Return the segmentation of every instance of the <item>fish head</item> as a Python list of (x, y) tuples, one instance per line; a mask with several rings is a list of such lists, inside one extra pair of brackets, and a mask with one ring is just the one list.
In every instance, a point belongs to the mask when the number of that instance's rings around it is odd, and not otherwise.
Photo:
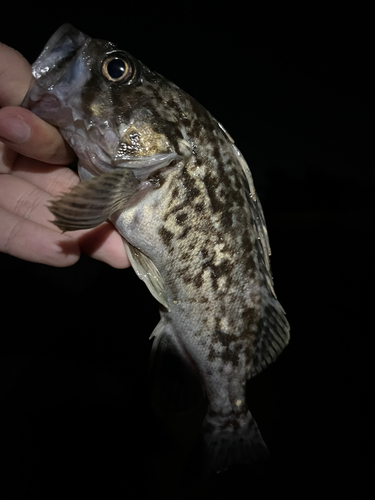
[[(171, 106), (168, 113), (163, 109), (167, 100), (179, 90), (176, 86), (148, 68), (131, 55), (110, 42), (89, 37), (68, 24), (64, 24), (53, 34), (38, 58), (32, 66), (33, 82), (22, 104), (44, 120), (59, 128), (63, 136), (76, 153), (88, 177), (121, 167), (136, 168), (141, 163), (143, 176), (159, 167), (180, 158), (181, 149), (175, 141), (176, 125), (179, 121), (179, 112), (176, 106)], [(186, 140), (181, 148), (186, 149)]]

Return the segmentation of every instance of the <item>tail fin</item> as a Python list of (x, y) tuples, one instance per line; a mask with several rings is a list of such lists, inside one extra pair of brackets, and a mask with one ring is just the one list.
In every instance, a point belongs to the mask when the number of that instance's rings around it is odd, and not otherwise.
[[(210, 424), (205, 419), (204, 424), (205, 464), (210, 472), (221, 472), (234, 465), (239, 465), (250, 464), (258, 460), (267, 458), (269, 454), (267, 447), (262, 437), (255, 421), (249, 412), (246, 413), (246, 423), (236, 428), (236, 425), (218, 426), (213, 425), (212, 418)], [(228, 419), (228, 423), (232, 421)]]

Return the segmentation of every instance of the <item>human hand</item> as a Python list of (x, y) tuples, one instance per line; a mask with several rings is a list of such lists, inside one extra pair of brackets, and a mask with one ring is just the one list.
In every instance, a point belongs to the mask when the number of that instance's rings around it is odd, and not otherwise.
[(130, 265), (120, 235), (110, 223), (106, 222), (93, 229), (62, 233), (51, 221), (53, 217), (46, 205), (63, 193), (68, 191), (79, 182), (78, 175), (66, 166), (75, 159), (74, 153), (63, 139), (58, 130), (29, 111), (18, 106), (27, 92), (31, 78), (31, 69), (29, 64), (20, 53), (0, 42), (0, 251), (31, 261), (61, 267), (72, 265), (79, 259), (81, 251), (116, 268), (124, 268)]

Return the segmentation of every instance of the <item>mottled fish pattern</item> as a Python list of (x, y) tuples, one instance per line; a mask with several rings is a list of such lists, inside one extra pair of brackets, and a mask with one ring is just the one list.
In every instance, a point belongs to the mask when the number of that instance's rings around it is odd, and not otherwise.
[[(208, 404), (208, 411), (204, 421), (205, 440), (212, 467), (221, 470), (235, 462), (249, 462), (265, 453), (266, 448), (245, 401), (245, 383), (275, 359), (289, 341), (289, 327), (283, 310), (275, 296), (270, 269), (268, 236), (261, 206), (255, 191), (250, 171), (243, 157), (224, 128), (198, 103), (175, 85), (151, 70), (124, 51), (122, 56), (131, 66), (131, 75), (125, 82), (109, 81), (96, 69), (118, 49), (113, 44), (90, 38), (65, 24), (51, 39), (33, 67), (35, 82), (24, 103), (37, 114), (58, 127), (79, 157), (82, 183), (70, 193), (50, 205), (57, 224), (63, 231), (95, 226), (109, 218), (123, 237), (133, 267), (161, 304), (161, 319), (152, 336), (154, 351), (171, 348), (198, 373)], [(47, 94), (56, 96), (60, 110), (59, 117), (40, 103)], [(41, 71), (53, 66), (58, 69), (58, 79), (53, 77), (53, 71)], [(80, 76), (74, 71), (80, 65)]]

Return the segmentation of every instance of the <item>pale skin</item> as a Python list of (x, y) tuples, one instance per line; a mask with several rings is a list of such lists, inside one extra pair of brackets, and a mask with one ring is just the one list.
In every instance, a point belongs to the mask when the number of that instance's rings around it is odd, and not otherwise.
[(82, 252), (87, 254), (116, 268), (124, 268), (130, 266), (120, 235), (110, 223), (106, 222), (93, 229), (62, 233), (51, 221), (53, 217), (46, 205), (60, 194), (66, 192), (80, 181), (77, 174), (66, 166), (75, 159), (74, 153), (63, 139), (59, 131), (27, 110), (19, 107), (28, 89), (31, 78), (31, 66), (22, 55), (13, 49), (0, 43), (0, 251), (30, 261), (60, 267), (70, 266), (78, 261)]

